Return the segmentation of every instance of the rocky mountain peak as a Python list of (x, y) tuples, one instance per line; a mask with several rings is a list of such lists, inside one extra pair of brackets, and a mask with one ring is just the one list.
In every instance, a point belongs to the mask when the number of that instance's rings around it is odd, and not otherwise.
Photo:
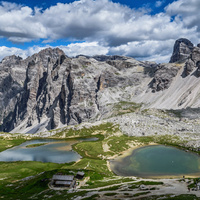
[(53, 48), (47, 48), (40, 51), (40, 52), (35, 54), (30, 57), (29, 56), (26, 60), (26, 62), (30, 64), (28, 65), (33, 65), (37, 63), (41, 63), (43, 66), (47, 67), (49, 63), (54, 63), (55, 65), (62, 64), (62, 62), (68, 57), (65, 54), (61, 49), (57, 48), (51, 49)]
[(50, 48), (46, 48), (35, 54), (33, 56), (37, 55), (42, 57), (43, 56), (48, 56), (53, 57), (53, 56), (57, 57), (63, 55), (65, 55), (65, 53), (63, 52), (64, 51), (58, 48), (52, 48), (48, 47)]
[(188, 39), (184, 38), (179, 38), (181, 39), (176, 40), (173, 50), (173, 53), (170, 60), (170, 63), (178, 62), (182, 62), (186, 60), (190, 55), (192, 52), (194, 46)]

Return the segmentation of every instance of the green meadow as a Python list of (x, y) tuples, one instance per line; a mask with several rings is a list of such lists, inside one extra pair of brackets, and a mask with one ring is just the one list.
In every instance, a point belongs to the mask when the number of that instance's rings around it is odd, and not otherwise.
[[(101, 188), (105, 186), (105, 190), (112, 190), (112, 187), (116, 188), (120, 188), (123, 183), (131, 183), (130, 188), (138, 188), (138, 184), (151, 185), (163, 184), (162, 182), (156, 181), (154, 182), (144, 181), (140, 183), (134, 183), (134, 180), (130, 177), (118, 177), (108, 168), (108, 161), (112, 158), (120, 155), (136, 143), (142, 145), (146, 145), (152, 142), (163, 144), (168, 144), (177, 146), (181, 143), (175, 136), (131, 137), (121, 134), (118, 126), (110, 123), (106, 123), (98, 126), (94, 126), (90, 128), (84, 128), (80, 130), (67, 129), (56, 134), (53, 138), (60, 138), (65, 136), (65, 139), (69, 138), (71, 139), (79, 137), (97, 137), (98, 141), (83, 141), (73, 145), (72, 147), (74, 151), (78, 152), (83, 158), (79, 161), (66, 164), (47, 163), (27, 161), (21, 162), (22, 161), (14, 162), (0, 162), (0, 194), (1, 199), (16, 199), (16, 195), (20, 199), (54, 199), (58, 200), (63, 198), (68, 199), (72, 199), (77, 196), (81, 196), (87, 200), (87, 189), (91, 189), (104, 190)], [(57, 173), (70, 174), (74, 174), (78, 171), (84, 171), (87, 181), (85, 185), (80, 188), (86, 191), (75, 191), (69, 194), (67, 190), (60, 191), (56, 191), (49, 189), (48, 185), (53, 175)], [(8, 139), (0, 138), (0, 150), (2, 151), (25, 142), (28, 139), (14, 135)], [(91, 197), (95, 199), (98, 195)]]

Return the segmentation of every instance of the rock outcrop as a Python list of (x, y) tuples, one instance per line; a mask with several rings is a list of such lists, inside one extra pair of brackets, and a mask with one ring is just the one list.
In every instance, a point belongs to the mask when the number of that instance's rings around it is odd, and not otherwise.
[(184, 62), (190, 55), (193, 49), (193, 45), (189, 40), (184, 38), (179, 38), (181, 39), (176, 40), (174, 47), (172, 57), (171, 55), (170, 63), (179, 62)]
[(192, 59), (188, 59), (185, 65), (185, 66), (183, 74), (184, 77), (188, 75), (194, 70), (195, 66), (195, 64), (193, 60)]
[[(0, 107), (1, 111), (0, 115), (1, 131), (14, 132), (33, 133), (69, 125), (79, 124), (83, 122), (94, 121), (100, 120), (111, 116), (116, 113), (116, 106), (122, 102), (130, 102), (143, 103), (145, 107), (175, 109), (189, 107), (200, 107), (200, 101), (198, 97), (200, 94), (199, 82), (200, 70), (200, 48), (192, 45), (193, 44), (185, 39), (180, 39), (175, 43), (174, 52), (171, 61), (176, 63), (160, 64), (153, 62), (141, 62), (129, 57), (119, 56), (98, 56), (90, 57), (81, 55), (74, 58), (67, 57), (62, 50), (48, 48), (24, 60), (16, 56), (10, 56), (3, 59), (0, 64)], [(185, 77), (180, 75), (185, 73)], [(190, 74), (195, 76), (187, 76)]]
[(151, 89), (152, 87), (152, 92), (156, 92), (167, 89), (169, 88), (171, 83), (173, 80), (173, 79), (177, 74), (179, 70), (179, 68), (174, 64), (161, 64), (158, 66), (153, 79), (151, 83), (150, 82)]
[(196, 74), (198, 77), (199, 75), (199, 70), (200, 54), (200, 48), (198, 47), (194, 47), (193, 50), (190, 55), (186, 62), (184, 71), (183, 75), (186, 76), (190, 74), (195, 68), (197, 68), (196, 71), (195, 75)]

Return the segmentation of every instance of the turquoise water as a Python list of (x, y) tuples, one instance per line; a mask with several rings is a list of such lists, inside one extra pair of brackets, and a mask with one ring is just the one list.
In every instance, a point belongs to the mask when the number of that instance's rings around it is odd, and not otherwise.
[[(67, 163), (79, 160), (81, 157), (78, 153), (72, 150), (71, 149), (71, 145), (79, 142), (86, 141), (94, 141), (98, 139), (96, 138), (89, 138), (85, 139), (78, 139), (71, 141), (58, 140), (50, 139), (43, 139), (28, 141), (18, 146), (6, 150), (2, 152), (0, 152), (0, 161), (5, 161), (9, 162), (14, 161), (39, 161), (44, 162), (63, 163)], [(27, 145), (34, 144), (38, 144), (41, 143), (45, 143), (47, 144), (41, 146), (30, 148), (26, 148)]]
[(126, 157), (114, 160), (110, 162), (112, 170), (117, 174), (123, 176), (127, 176), (148, 177), (159, 177), (163, 176), (168, 177), (173, 177), (186, 175), (195, 176), (200, 175), (200, 158), (198, 155), (191, 153), (172, 147), (160, 145), (154, 145), (152, 146), (148, 146), (136, 149), (132, 153), (132, 154)]

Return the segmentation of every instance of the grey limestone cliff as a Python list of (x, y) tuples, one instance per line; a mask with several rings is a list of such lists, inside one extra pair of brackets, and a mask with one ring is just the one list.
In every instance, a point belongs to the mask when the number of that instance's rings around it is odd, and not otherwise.
[[(61, 49), (52, 49), (48, 48), (24, 60), (18, 57), (13, 56), (3, 59), (0, 66), (2, 72), (0, 76), (1, 91), (1, 110), (3, 111), (0, 117), (1, 124), (1, 130), (9, 132), (14, 129), (17, 131), (26, 130), (25, 132), (38, 132), (42, 127), (49, 130), (64, 125), (81, 123), (86, 121), (99, 119), (103, 115), (109, 111), (105, 109), (106, 95), (106, 88), (118, 88), (122, 90), (125, 87), (130, 86), (139, 85), (142, 79), (135, 71), (137, 67), (143, 68), (147, 65), (132, 58), (120, 57), (112, 58), (105, 56), (104, 61), (97, 61), (103, 58), (89, 58), (85, 56), (79, 56), (76, 58), (68, 58)], [(118, 97), (113, 97), (113, 101), (122, 99), (120, 96)], [(127, 69), (131, 69), (129, 74)], [(108, 103), (111, 103), (109, 98)]]

